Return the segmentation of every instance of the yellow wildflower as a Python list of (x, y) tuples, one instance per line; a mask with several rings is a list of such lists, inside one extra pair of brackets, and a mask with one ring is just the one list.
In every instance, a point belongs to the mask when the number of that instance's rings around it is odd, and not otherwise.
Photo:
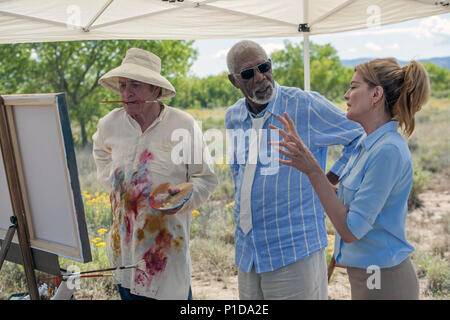
[(215, 162), (215, 163), (219, 168), (223, 169), (228, 168), (229, 164), (228, 162), (228, 158), (226, 157), (222, 157), (222, 158)]
[(227, 208), (236, 206), (235, 205), (235, 201), (233, 201), (229, 203), (225, 206)]
[(96, 243), (102, 240), (101, 238), (97, 237), (93, 239), (92, 238), (91, 242)]
[(192, 212), (193, 216), (195, 216), (199, 215), (200, 212), (197, 210), (193, 210)]
[(100, 234), (102, 234), (108, 231), (108, 230), (104, 228), (101, 228), (96, 231)]
[(330, 253), (331, 255), (334, 251), (334, 247), (335, 235), (327, 234), (328, 245), (326, 249), (326, 252)]
[(105, 246), (106, 243), (104, 242), (99, 242), (101, 243), (97, 243), (96, 246), (99, 247)]

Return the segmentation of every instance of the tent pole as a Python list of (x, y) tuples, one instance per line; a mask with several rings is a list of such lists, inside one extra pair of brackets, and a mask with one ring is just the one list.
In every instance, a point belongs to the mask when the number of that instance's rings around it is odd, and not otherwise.
[(308, 33), (304, 33), (304, 42), (303, 46), (304, 62), (304, 90), (306, 91), (310, 91), (310, 54), (309, 39), (309, 35)]
[(84, 32), (89, 32), (89, 31), (91, 27), (95, 22), (104, 12), (111, 4), (114, 0), (109, 0), (108, 2), (104, 4), (102, 8), (100, 9), (86, 26), (82, 28)]
[(299, 26), (299, 31), (302, 32), (304, 40), (303, 43), (303, 47), (304, 69), (304, 91), (310, 91), (310, 57), (309, 34), (310, 30), (309, 19), (309, 0), (302, 0), (302, 22)]

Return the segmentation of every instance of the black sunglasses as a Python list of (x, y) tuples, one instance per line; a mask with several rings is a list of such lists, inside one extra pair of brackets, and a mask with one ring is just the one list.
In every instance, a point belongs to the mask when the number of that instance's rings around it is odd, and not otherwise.
[(249, 68), (244, 70), (239, 73), (243, 80), (248, 80), (254, 77), (255, 73), (254, 69), (257, 68), (260, 73), (264, 73), (268, 72), (271, 68), (271, 64), (270, 60), (265, 62), (264, 62), (254, 67)]

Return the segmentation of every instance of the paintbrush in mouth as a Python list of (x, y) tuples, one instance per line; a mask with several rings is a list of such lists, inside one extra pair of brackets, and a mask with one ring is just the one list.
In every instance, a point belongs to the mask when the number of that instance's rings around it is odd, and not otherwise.
[(126, 101), (116, 100), (118, 101), (100, 101), (100, 103), (122, 103), (129, 104), (142, 103), (146, 103), (157, 102), (157, 100), (142, 100)]

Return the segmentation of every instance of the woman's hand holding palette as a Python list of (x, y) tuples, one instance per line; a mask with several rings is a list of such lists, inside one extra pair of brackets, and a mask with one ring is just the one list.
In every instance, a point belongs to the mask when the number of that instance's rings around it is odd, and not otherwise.
[(178, 209), (184, 205), (188, 201), (191, 196), (193, 188), (193, 183), (182, 183), (172, 187), (170, 183), (163, 183), (156, 187), (151, 193), (149, 199), (149, 203), (151, 207), (160, 211), (165, 212), (169, 212), (173, 210)]

